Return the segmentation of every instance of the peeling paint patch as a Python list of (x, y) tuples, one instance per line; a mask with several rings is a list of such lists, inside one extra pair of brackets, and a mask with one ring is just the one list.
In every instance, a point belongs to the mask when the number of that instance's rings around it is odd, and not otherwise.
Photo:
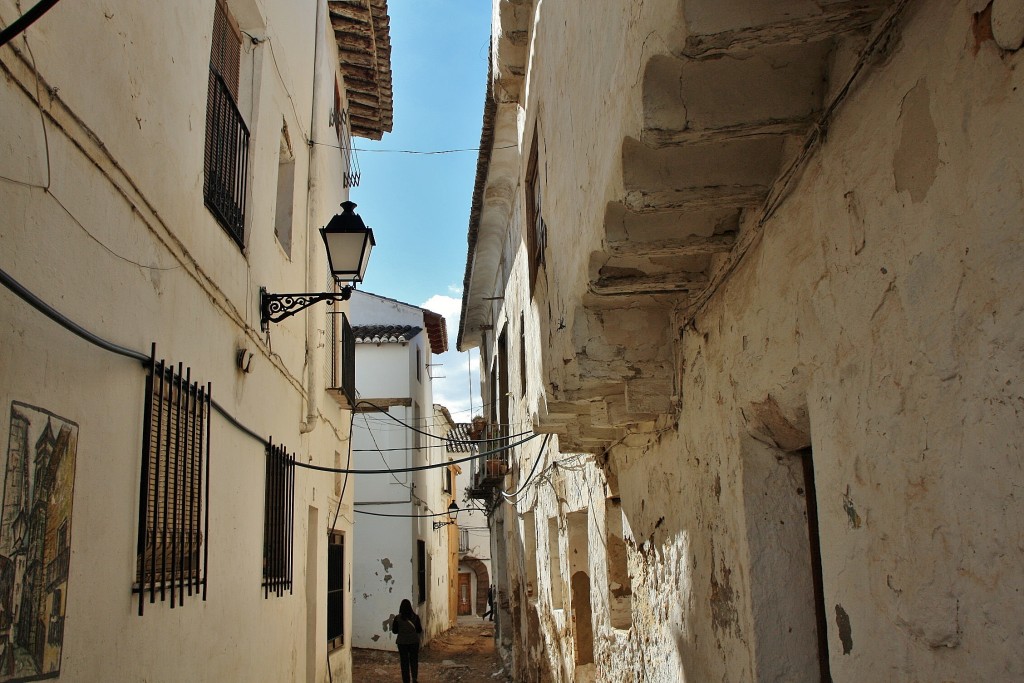
[[(724, 561), (720, 564), (719, 572), (712, 572), (711, 583), (711, 603), (713, 624), (717, 630), (722, 631), (729, 630), (738, 623), (738, 615), (734, 602), (734, 592), (731, 586), (731, 569), (725, 566)], [(717, 578), (716, 573), (721, 573), (723, 578), (720, 583)]]
[(835, 604), (836, 619), (836, 623), (843, 648), (843, 654), (847, 655), (852, 651), (853, 645), (851, 624), (848, 614), (840, 604)]
[(849, 494), (849, 487), (847, 487), (847, 491), (843, 495), (843, 507), (848, 517), (849, 523), (851, 528), (856, 529), (862, 527), (862, 521), (857, 511), (854, 506)]
[(762, 441), (766, 439), (784, 451), (789, 452), (810, 447), (809, 419), (804, 408), (791, 416), (787, 416), (774, 397), (769, 394), (764, 401), (750, 404), (754, 418), (748, 418), (748, 428), (756, 439), (758, 435), (763, 436)]
[(380, 560), (385, 571), (385, 572), (389, 572), (394, 566), (390, 559), (385, 557)]
[(940, 161), (937, 129), (930, 112), (930, 95), (926, 84), (922, 79), (907, 94), (903, 100), (900, 117), (902, 125), (899, 143), (893, 161), (893, 170), (897, 192), (908, 191), (913, 203), (919, 203), (926, 197), (935, 180)]
[(371, 638), (372, 641), (376, 642), (380, 640), (380, 636), (376, 634), (374, 634)]

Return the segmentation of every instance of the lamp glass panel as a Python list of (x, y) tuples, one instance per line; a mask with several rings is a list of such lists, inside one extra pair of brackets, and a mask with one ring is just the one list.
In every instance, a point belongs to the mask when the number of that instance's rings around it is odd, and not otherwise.
[(367, 234), (362, 232), (336, 232), (332, 233), (324, 232), (323, 234), (328, 254), (329, 263), (333, 274), (339, 279), (343, 280), (360, 282), (365, 271), (369, 254)]

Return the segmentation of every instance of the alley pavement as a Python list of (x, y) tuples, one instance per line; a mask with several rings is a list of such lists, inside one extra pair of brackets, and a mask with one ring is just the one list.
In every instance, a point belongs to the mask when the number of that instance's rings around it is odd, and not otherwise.
[[(494, 623), (476, 616), (462, 616), (455, 627), (435, 637), (420, 652), (419, 683), (507, 683), (507, 678), (495, 649), (494, 640)], [(353, 648), (353, 683), (401, 683), (401, 673), (397, 650), (376, 650)]]

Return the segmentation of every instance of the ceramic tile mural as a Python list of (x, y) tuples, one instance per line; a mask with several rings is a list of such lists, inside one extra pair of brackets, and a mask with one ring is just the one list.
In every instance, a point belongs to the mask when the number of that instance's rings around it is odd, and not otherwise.
[(2, 492), (2, 519), (0, 525), (0, 681), (23, 681), (59, 677), (63, 640), (70, 552), (70, 535), (78, 433), (78, 425), (44, 409), (12, 401)]

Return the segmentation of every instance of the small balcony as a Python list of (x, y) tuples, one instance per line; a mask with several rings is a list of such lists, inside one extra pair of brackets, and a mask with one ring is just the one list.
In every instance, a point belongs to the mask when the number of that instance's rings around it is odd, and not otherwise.
[(509, 439), (508, 426), (487, 424), (482, 426), (475, 432), (471, 433), (471, 438), (479, 443), (471, 447), (481, 456), (471, 461), (471, 482), (466, 491), (471, 499), (489, 499), (493, 490), (502, 486), (510, 468), (510, 450), (499, 450), (508, 445)]
[(356, 374), (355, 353), (355, 336), (347, 317), (344, 313), (332, 314), (328, 327), (328, 334), (331, 339), (331, 346), (332, 350), (327, 369), (327, 382), (328, 392), (346, 409), (353, 410), (356, 400), (355, 378)]
[(235, 103), (231, 90), (219, 73), (211, 66), (209, 73), (207, 117), (206, 122), (206, 143), (204, 157), (204, 196), (205, 204), (228, 233), (240, 246), (244, 245), (245, 203), (248, 174), (249, 131)]

